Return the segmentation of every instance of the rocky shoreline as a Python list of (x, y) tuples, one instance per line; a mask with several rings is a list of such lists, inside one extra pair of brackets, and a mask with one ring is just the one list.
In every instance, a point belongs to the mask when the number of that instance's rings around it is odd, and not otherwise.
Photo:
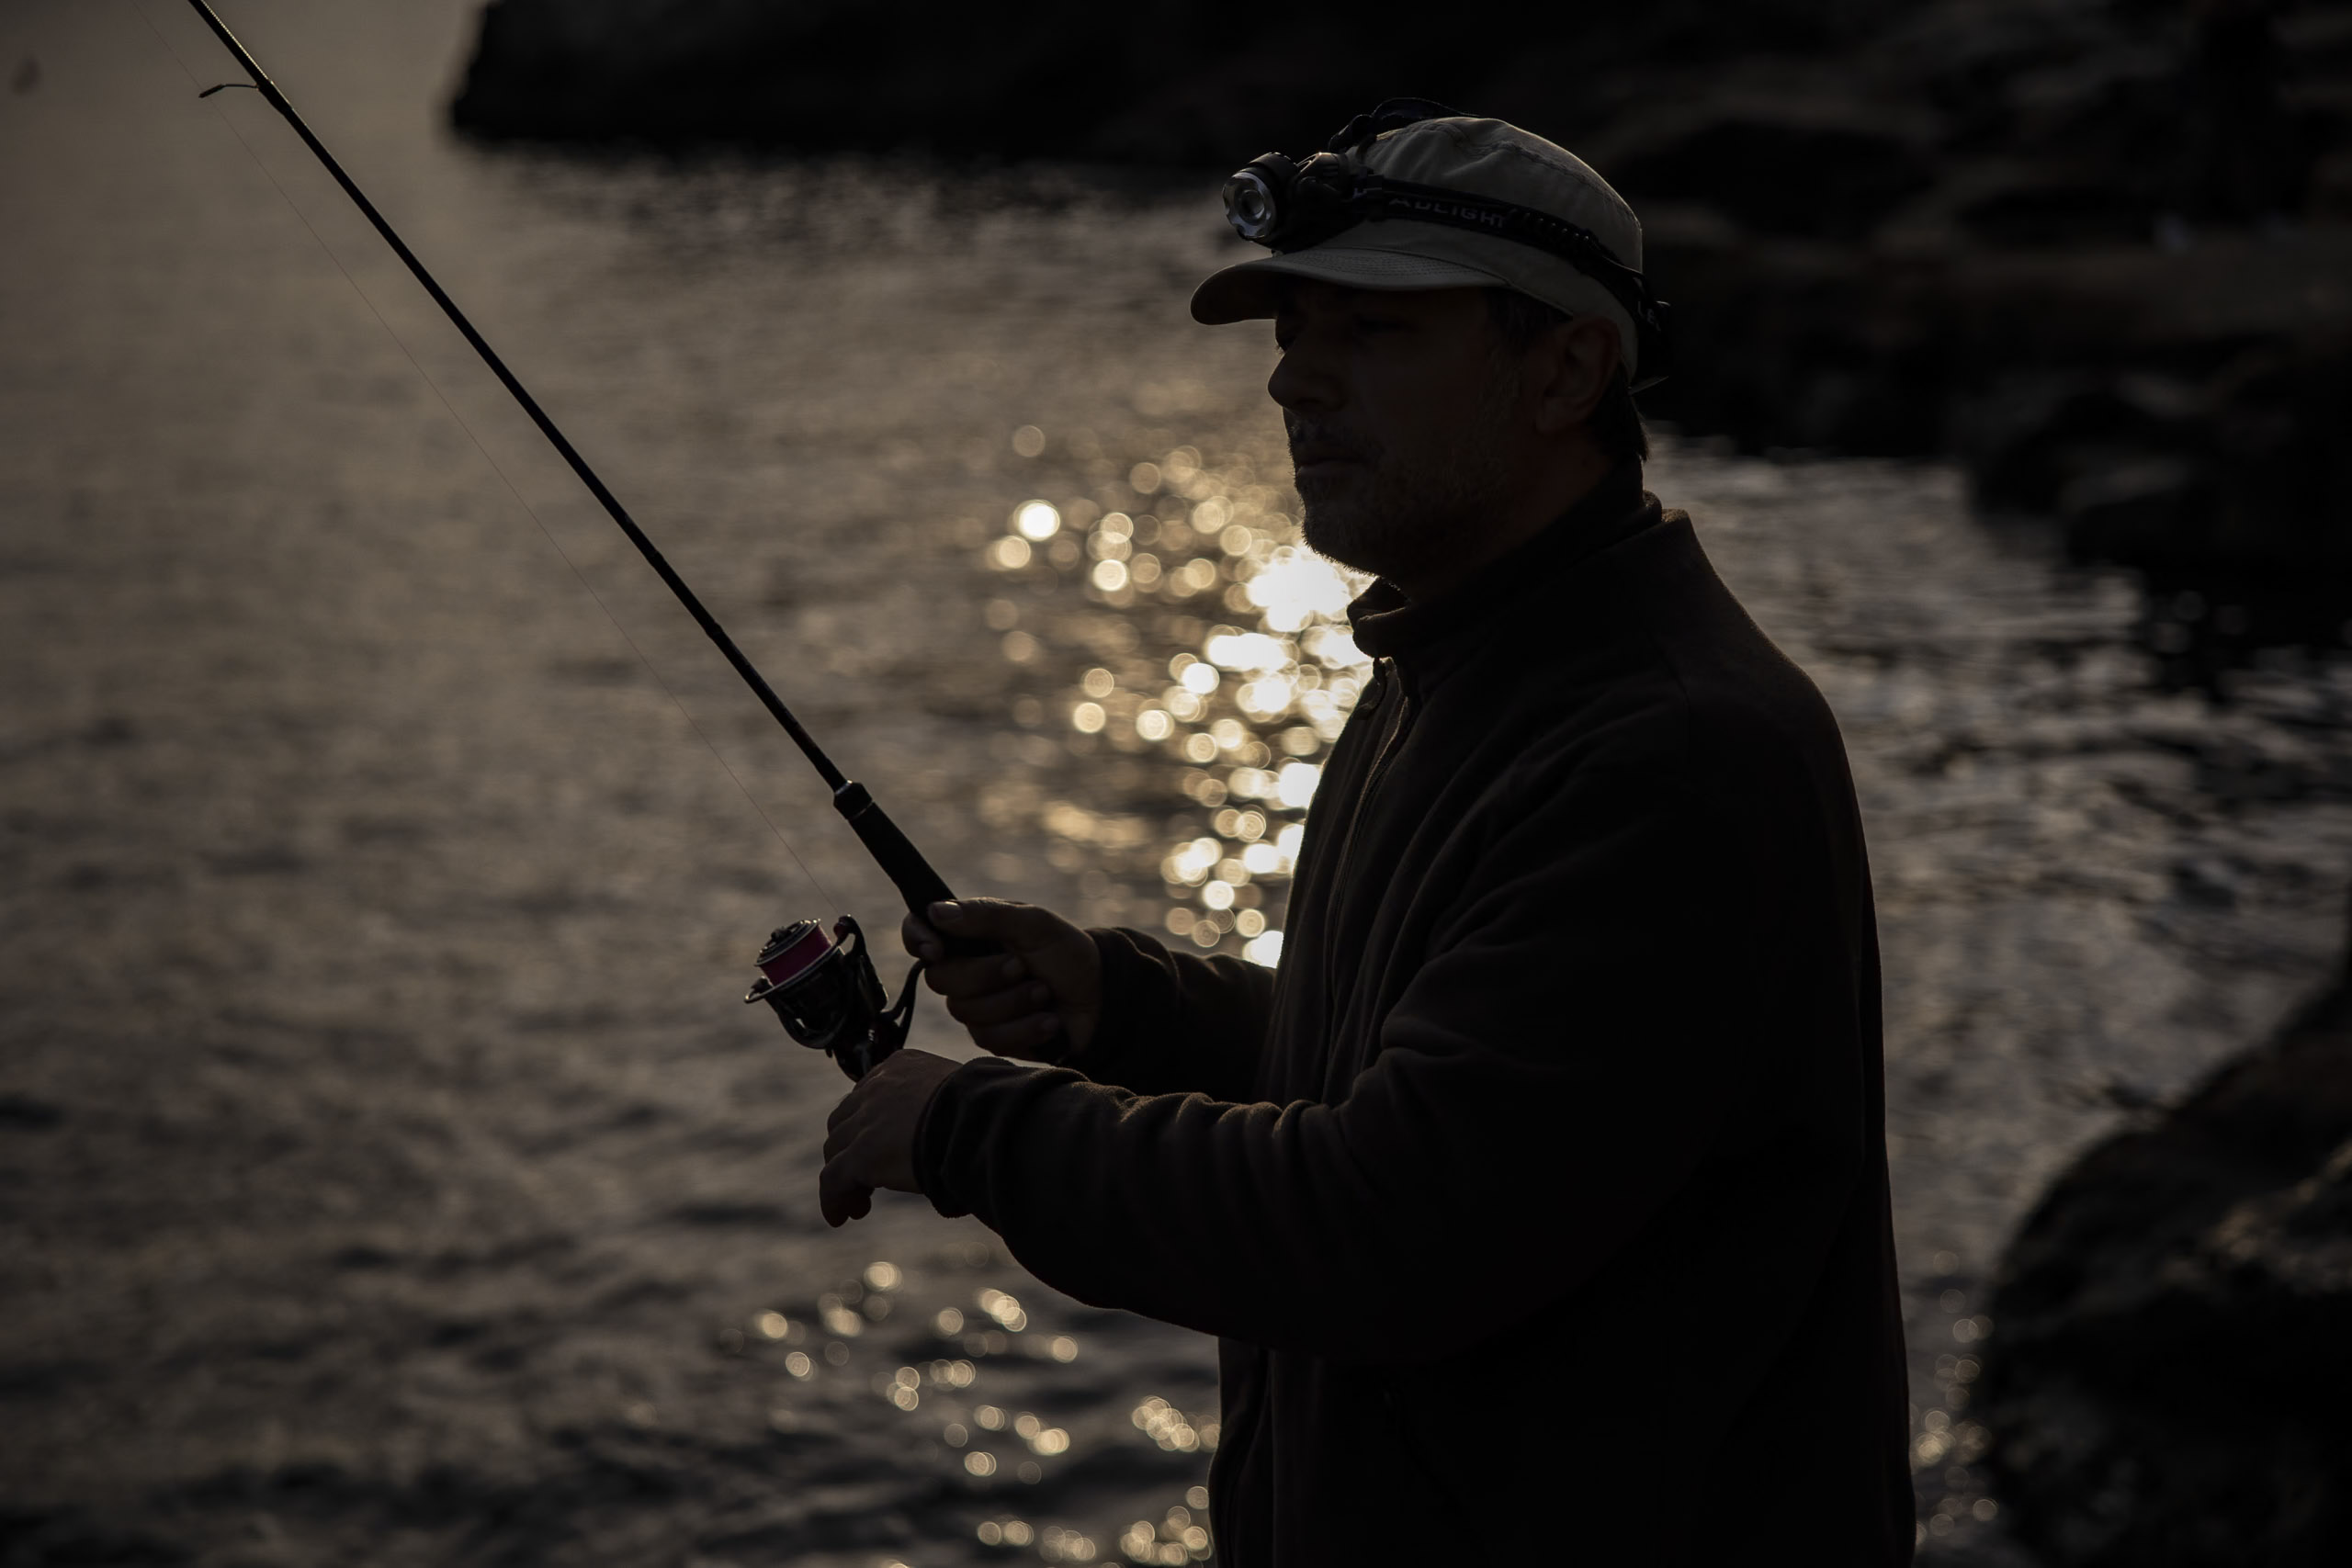
[(1646, 214), (1650, 271), (1680, 313), (1681, 369), (1646, 400), (1652, 417), (1747, 448), (1960, 457), (1987, 507), (2057, 517), (2077, 556), (2139, 568), (2152, 585), (2146, 637), (2171, 684), (2220, 690), (2226, 670), (2263, 648), (2338, 649), (2352, 642), (2352, 533), (2342, 518), (2352, 463), (2335, 432), (2352, 390), (2352, 6), (2268, 0), (1774, 0), (1731, 12), (1685, 0), (1626, 17), (1524, 23), (1508, 51), (1486, 34), (1446, 41), (1373, 8), (1298, 6), (1275, 26), (1234, 5), (1033, 7), (1019, 28), (949, 6), (875, 14), (832, 0), (778, 6), (724, 0), (683, 14), (648, 0), (493, 0), (452, 118), (468, 135), (658, 146), (887, 152), (987, 166), (1034, 160), (1200, 176), (1265, 145), (1306, 150), (1359, 107), (1404, 88), (1534, 125), (1583, 152)]

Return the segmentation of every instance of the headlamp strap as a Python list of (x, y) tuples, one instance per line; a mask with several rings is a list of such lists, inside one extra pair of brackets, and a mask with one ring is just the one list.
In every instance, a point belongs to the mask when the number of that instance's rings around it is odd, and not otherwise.
[(1602, 285), (1640, 322), (1654, 331), (1664, 331), (1664, 323), (1642, 273), (1625, 265), (1589, 229), (1541, 210), (1470, 194), (1356, 171), (1345, 205), (1349, 217), (1357, 220), (1405, 220), (1434, 223), (1489, 234), (1552, 252)]
[(1327, 143), (1326, 151), (1342, 154), (1349, 153), (1387, 131), (1432, 118), (1464, 118), (1462, 111), (1429, 99), (1413, 97), (1394, 97), (1383, 101), (1371, 111), (1356, 115)]

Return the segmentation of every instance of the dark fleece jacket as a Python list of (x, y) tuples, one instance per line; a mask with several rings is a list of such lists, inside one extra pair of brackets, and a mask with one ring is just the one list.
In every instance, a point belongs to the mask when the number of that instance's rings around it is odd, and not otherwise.
[(1136, 931), (1099, 931), (1107, 1006), (1094, 1043), (1056, 1068), (981, 1058), (942, 1083), (918, 1132), (918, 1176), (941, 1213), (977, 1213), (1039, 1279), (1087, 1303), (1128, 1309), (1222, 1337), (1222, 1433), (1212, 1472), (1212, 1520), (1227, 1568), (1367, 1562), (1678, 1564), (1751, 1552), (1824, 1567), (1907, 1562), (1915, 1538), (1883, 1116), (1878, 966), (1863, 840), (1839, 734), (1816, 689), (1757, 628), (1713, 571), (1683, 514), (1663, 513), (1625, 469), (1546, 532), (1447, 597), (1416, 605), (1380, 583), (1353, 606), (1354, 637), (1378, 670), (1330, 758), (1311, 813), (1279, 970), (1172, 953)]

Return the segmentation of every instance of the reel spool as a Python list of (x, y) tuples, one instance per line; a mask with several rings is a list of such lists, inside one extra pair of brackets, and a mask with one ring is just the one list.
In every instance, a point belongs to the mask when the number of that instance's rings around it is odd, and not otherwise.
[(915, 985), (925, 965), (918, 962), (910, 972), (895, 1006), (889, 1002), (859, 925), (846, 914), (838, 920), (830, 938), (817, 919), (803, 919), (775, 931), (754, 961), (762, 976), (743, 998), (746, 1004), (764, 1000), (774, 1009), (790, 1036), (803, 1045), (827, 1053), (854, 1081), (903, 1044), (911, 1021)]

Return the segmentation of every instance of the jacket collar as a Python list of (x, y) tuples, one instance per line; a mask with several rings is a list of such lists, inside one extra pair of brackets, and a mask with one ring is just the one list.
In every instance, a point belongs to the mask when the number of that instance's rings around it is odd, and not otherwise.
[(1450, 649), (1484, 640), (1476, 634), (1532, 597), (1558, 594), (1563, 575), (1580, 563), (1659, 522), (1661, 503), (1643, 491), (1639, 465), (1622, 462), (1590, 492), (1537, 536), (1486, 566), (1451, 592), (1426, 603), (1410, 602), (1391, 581), (1379, 579), (1349, 606), (1353, 639), (1360, 649), (1374, 657), (1392, 657), (1408, 665), (1450, 665)]

